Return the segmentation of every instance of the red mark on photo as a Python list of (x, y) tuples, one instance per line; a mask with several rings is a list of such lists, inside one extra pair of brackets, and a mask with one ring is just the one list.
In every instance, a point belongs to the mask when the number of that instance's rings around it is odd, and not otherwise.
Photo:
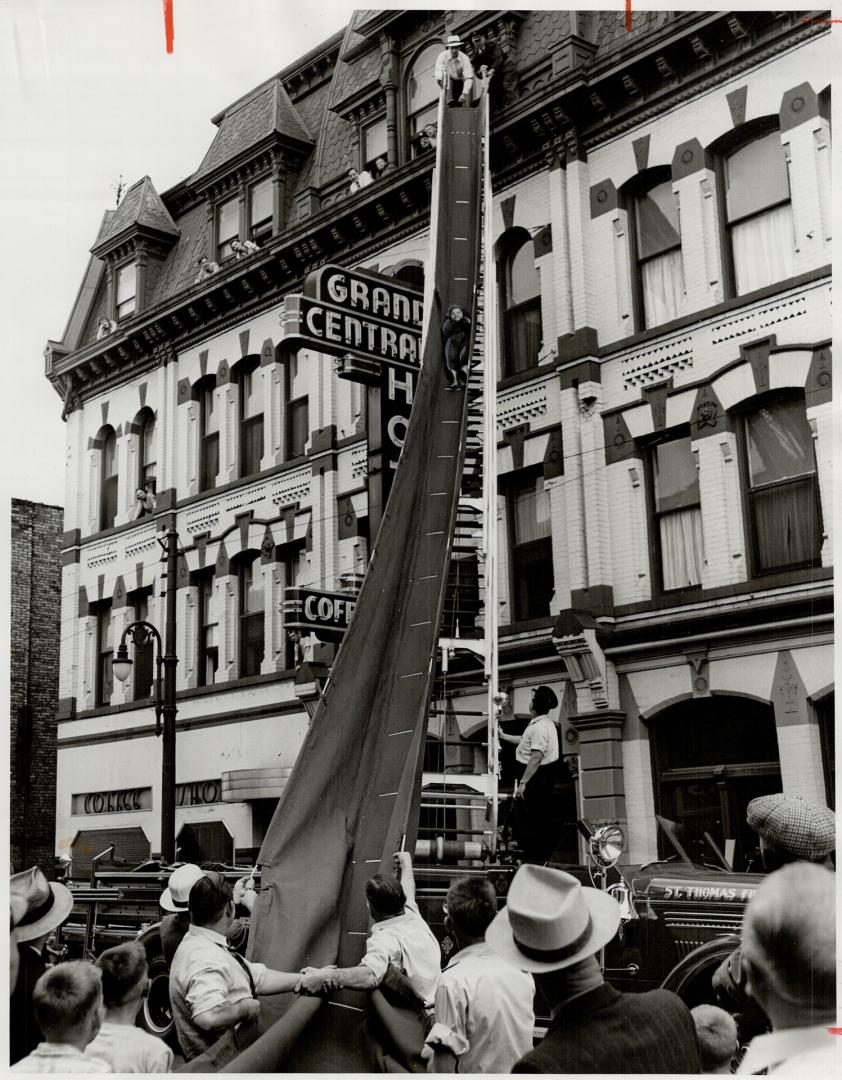
[(631, 0), (625, 0), (625, 15), (626, 31), (631, 33), (632, 27), (632, 4)]
[(842, 1035), (842, 1028), (838, 1027), (828, 1027), (827, 1029), (830, 1034), (835, 1035)]
[(842, 23), (842, 19), (838, 18), (809, 17), (805, 18), (802, 18), (801, 22), (805, 25), (829, 25)]
[(165, 39), (166, 41), (166, 53), (173, 54), (174, 30), (173, 0), (163, 0), (164, 12)]

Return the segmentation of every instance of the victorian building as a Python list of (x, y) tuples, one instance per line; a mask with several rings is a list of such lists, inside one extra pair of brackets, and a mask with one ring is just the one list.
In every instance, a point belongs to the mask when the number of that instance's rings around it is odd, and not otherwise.
[[(177, 830), (183, 858), (253, 858), (308, 726), (302, 684), (330, 662), (330, 649), (289, 635), (283, 603), (287, 587), (351, 593), (365, 573), (388, 455), (368, 437), (378, 400), (358, 382), (337, 379), (331, 357), (311, 350), (281, 351), (283, 299), (325, 262), (386, 274), (420, 289), (427, 247), (433, 156), (419, 137), (436, 116), (435, 60), (445, 35), (458, 32), (475, 63), (493, 67), (491, 145), (499, 353), (498, 409), (500, 674), (521, 717), (537, 682), (557, 689), (567, 775), (565, 816), (622, 822), (633, 862), (657, 855), (656, 814), (681, 823), (693, 857), (710, 856), (706, 833), (743, 868), (751, 841), (743, 820), (748, 799), (774, 789), (833, 802), (833, 752), (830, 235), (830, 28), (822, 12), (635, 12), (628, 32), (623, 12), (357, 12), (346, 29), (215, 115), (216, 135), (194, 174), (162, 194), (145, 176), (104, 217), (63, 339), (47, 345), (47, 374), (63, 400), (67, 445), (58, 726), (57, 845), (72, 845), (79, 874), (110, 841), (130, 861), (160, 849), (160, 749), (152, 722), (153, 646), (135, 647), (132, 678), (115, 683), (110, 662), (125, 627), (140, 618), (164, 626), (162, 531), (174, 526), (182, 549), (177, 586)], [(483, 755), (484, 720), (456, 711), (455, 722), (432, 728), (429, 768), (473, 770)], [(372, 172), (374, 183), (349, 192), (348, 168)]]

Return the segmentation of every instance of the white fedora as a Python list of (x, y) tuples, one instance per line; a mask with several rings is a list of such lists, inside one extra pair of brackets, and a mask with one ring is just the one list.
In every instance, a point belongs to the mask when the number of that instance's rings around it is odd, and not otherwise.
[(620, 907), (614, 898), (601, 890), (583, 886), (575, 877), (557, 869), (525, 863), (520, 867), (512, 880), (504, 909), (499, 912), (486, 931), (487, 944), (505, 960), (521, 970), (536, 972), (558, 970), (572, 965), (596, 953), (615, 936), (620, 924)]
[(457, 47), (463, 45), (463, 41), (461, 39), (458, 35), (450, 35), (447, 40), (446, 44), (446, 48)]
[(205, 872), (196, 864), (188, 863), (176, 868), (172, 873), (169, 879), (167, 888), (162, 893), (159, 902), (161, 907), (171, 912), (186, 912), (188, 908), (189, 895), (193, 885), (201, 878), (205, 876)]
[(14, 939), (20, 943), (36, 940), (61, 925), (68, 917), (73, 906), (72, 892), (60, 882), (49, 882), (41, 869), (37, 866), (11, 876), (10, 889), (13, 910), (19, 915), (24, 912), (14, 927)]

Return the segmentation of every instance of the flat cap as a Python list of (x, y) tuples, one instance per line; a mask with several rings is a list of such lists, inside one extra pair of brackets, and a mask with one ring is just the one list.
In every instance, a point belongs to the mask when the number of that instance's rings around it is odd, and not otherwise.
[(787, 797), (782, 792), (758, 797), (750, 801), (747, 808), (747, 822), (768, 845), (783, 855), (797, 860), (816, 861), (823, 859), (835, 849), (835, 813), (827, 807), (812, 805), (799, 796)]

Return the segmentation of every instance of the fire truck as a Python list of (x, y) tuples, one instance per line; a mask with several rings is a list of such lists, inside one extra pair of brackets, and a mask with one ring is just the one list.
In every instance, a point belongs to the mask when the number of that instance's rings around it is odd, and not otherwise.
[[(586, 884), (608, 890), (621, 906), (622, 920), (618, 936), (607, 946), (602, 959), (606, 978), (619, 989), (634, 992), (663, 987), (677, 992), (690, 1007), (712, 999), (711, 976), (721, 961), (735, 948), (745, 906), (763, 879), (760, 873), (734, 873), (724, 865), (696, 865), (685, 859), (679, 843), (675, 856), (636, 867), (623, 863), (623, 836), (616, 826), (595, 827), (580, 821), (588, 852), (587, 864), (560, 866)], [(153, 860), (133, 869), (99, 870), (99, 864), (116, 856), (111, 847), (94, 858), (88, 884), (68, 882), (75, 899), (71, 916), (47, 947), (54, 958), (95, 957), (108, 947), (135, 939), (146, 949), (151, 988), (144, 1000), (138, 1023), (147, 1030), (166, 1039), (175, 1039), (169, 1000), (169, 974), (161, 944), (159, 898), (173, 869)], [(517, 865), (514, 852), (499, 851), (499, 859), (462, 860), (461, 864), (436, 862), (436, 845), (427, 845), (431, 858), (417, 860), (415, 870), (419, 908), (440, 941), (445, 964), (456, 946), (444, 925), (443, 902), (451, 879), (462, 874), (487, 876), (502, 906)], [(258, 889), (261, 875), (256, 867), (212, 865), (232, 883), (244, 876), (253, 876)], [(667, 841), (675, 839), (668, 822), (661, 825)], [(247, 929), (248, 917), (240, 919), (243, 932)]]

